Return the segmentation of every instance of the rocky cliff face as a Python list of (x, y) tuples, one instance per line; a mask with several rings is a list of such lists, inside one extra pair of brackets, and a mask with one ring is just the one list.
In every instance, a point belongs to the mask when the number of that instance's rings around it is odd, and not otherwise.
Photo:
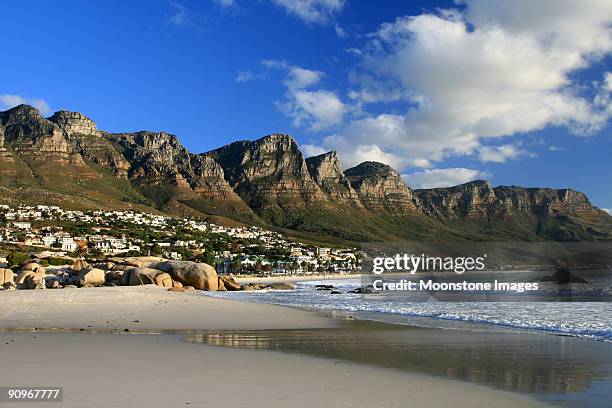
[(324, 192), (328, 194), (331, 199), (341, 203), (347, 204), (357, 208), (362, 208), (363, 206), (356, 191), (352, 187), (347, 177), (343, 174), (340, 162), (336, 152), (332, 151), (320, 155), (311, 157), (306, 159), (307, 168), (311, 177)]
[(7, 111), (0, 113), (0, 126), (4, 135), (4, 146), (9, 147), (20, 155), (31, 161), (44, 160), (69, 165), (83, 165), (82, 159), (69, 144), (60, 128), (52, 122), (43, 118), (36, 109), (26, 105), (20, 105)]
[(106, 135), (117, 146), (128, 164), (128, 177), (139, 185), (158, 186), (171, 186), (180, 187), (187, 191), (191, 191), (200, 197), (208, 199), (223, 200), (233, 203), (241, 200), (225, 179), (222, 167), (211, 157), (203, 154), (193, 155), (179, 142), (176, 136), (163, 132), (159, 133), (144, 131), (134, 133), (112, 134)]
[(182, 187), (189, 188), (189, 180), (193, 175), (190, 155), (174, 135), (163, 132), (158, 133), (146, 131), (132, 133), (108, 134), (109, 138), (118, 148), (130, 164), (128, 177), (140, 184), (151, 185), (161, 185), (165, 184)]
[(508, 216), (521, 212), (528, 212), (540, 216), (572, 215), (578, 213), (598, 213), (597, 209), (592, 205), (584, 194), (568, 189), (557, 190), (536, 188), (527, 188), (512, 186), (501, 186), (494, 188), (486, 181), (481, 180), (466, 183), (455, 187), (415, 190), (425, 213), (442, 218), (498, 216)]
[(77, 152), (86, 160), (104, 168), (112, 171), (118, 176), (122, 178), (126, 178), (130, 164), (113, 145), (107, 137), (103, 137), (102, 133), (97, 128), (96, 124), (89, 118), (77, 112), (58, 111), (48, 119), (57, 125), (64, 135), (65, 140), (69, 143), (74, 151)]
[(208, 153), (223, 167), (226, 180), (250, 207), (258, 210), (270, 208), (305, 208), (310, 204), (327, 202), (327, 198), (310, 176), (303, 156), (294, 140), (290, 136), (281, 134), (273, 134), (254, 141), (246, 141), (236, 142)]
[(485, 216), (500, 212), (503, 207), (497, 198), (493, 189), (490, 184), (486, 181), (479, 180), (448, 188), (440, 188), (419, 190), (415, 190), (415, 193), (419, 199), (421, 207), (426, 214), (442, 217), (464, 217)]
[(96, 125), (92, 120), (78, 112), (58, 111), (49, 118), (50, 121), (56, 124), (69, 136), (77, 134), (82, 135), (100, 136), (101, 134)]
[(365, 207), (374, 212), (378, 212), (385, 211), (394, 214), (409, 214), (418, 212), (418, 200), (411, 189), (403, 182), (399, 173), (387, 165), (376, 162), (364, 162), (357, 166), (346, 170), (344, 174), (348, 179)]
[(496, 196), (504, 207), (513, 211), (530, 211), (539, 215), (548, 215), (552, 216), (563, 215), (569, 215), (580, 213), (596, 214), (601, 211), (592, 205), (585, 194), (569, 189), (563, 189), (557, 190), (542, 188), (526, 188), (514, 186), (499, 186), (494, 189)]

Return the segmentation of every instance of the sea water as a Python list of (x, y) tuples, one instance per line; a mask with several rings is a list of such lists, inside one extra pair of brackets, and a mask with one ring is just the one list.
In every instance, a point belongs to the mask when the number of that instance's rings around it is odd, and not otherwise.
[[(426, 327), (451, 327), (450, 323), (462, 322), (474, 327), (491, 327), (546, 332), (607, 342), (612, 342), (612, 303), (605, 302), (438, 302), (433, 299), (427, 302), (410, 302), (401, 296), (347, 293), (351, 290), (360, 287), (362, 283), (360, 279), (345, 279), (298, 282), (295, 291), (268, 290), (236, 292), (204, 292), (210, 296), (281, 305), (309, 309), (338, 312), (351, 315), (355, 317), (404, 324), (419, 325)], [(341, 294), (331, 294), (330, 291), (317, 290), (317, 285), (332, 285)]]

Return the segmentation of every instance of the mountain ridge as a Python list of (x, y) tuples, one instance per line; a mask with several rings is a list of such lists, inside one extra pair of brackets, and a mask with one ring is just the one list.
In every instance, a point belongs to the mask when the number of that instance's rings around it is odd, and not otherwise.
[(21, 105), (0, 113), (0, 186), (15, 193), (25, 188), (50, 197), (63, 193), (67, 199), (93, 206), (152, 208), (179, 215), (198, 217), (220, 217), (224, 219), (272, 226), (355, 241), (407, 239), (539, 240), (612, 240), (612, 217), (591, 204), (586, 194), (570, 189), (527, 188), (515, 186), (492, 186), (488, 181), (478, 180), (447, 188), (411, 189), (396, 170), (383, 163), (365, 162), (343, 171), (336, 151), (305, 158), (291, 135), (276, 133), (253, 140), (237, 141), (205, 153), (190, 153), (176, 136), (165, 132), (142, 131), (125, 133), (111, 133), (98, 129), (94, 121), (79, 112), (59, 111), (45, 119), (33, 106)]

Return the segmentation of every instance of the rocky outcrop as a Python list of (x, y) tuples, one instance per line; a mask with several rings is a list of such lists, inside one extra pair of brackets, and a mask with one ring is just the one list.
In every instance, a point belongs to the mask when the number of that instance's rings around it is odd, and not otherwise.
[(216, 162), (212, 156), (207, 154), (199, 154), (192, 157), (191, 163), (194, 176), (191, 187), (197, 194), (203, 197), (231, 201), (240, 201), (239, 197), (225, 179), (224, 171), (220, 164)]
[(414, 191), (418, 197), (424, 213), (442, 218), (498, 216), (510, 216), (515, 213), (526, 212), (539, 216), (546, 216), (569, 215), (580, 213), (598, 214), (600, 211), (591, 204), (586, 196), (582, 193), (567, 189), (556, 190), (537, 188), (525, 188), (513, 186), (501, 186), (493, 188), (489, 182), (480, 180), (466, 183), (455, 187), (418, 190)]
[(222, 166), (225, 178), (242, 199), (252, 208), (256, 210), (271, 208), (281, 208), (286, 209), (305, 208), (309, 205), (327, 202), (327, 197), (310, 176), (303, 156), (293, 138), (283, 134), (273, 134), (254, 141), (244, 141), (236, 142), (208, 153), (212, 157)]
[(58, 111), (48, 119), (57, 125), (64, 134), (65, 138), (72, 147), (74, 151), (79, 153), (85, 160), (111, 171), (121, 178), (126, 178), (130, 164), (113, 145), (107, 137), (103, 137), (102, 132), (98, 130), (95, 122), (78, 112)]
[(66, 139), (61, 129), (54, 123), (42, 117), (39, 111), (29, 105), (21, 105), (4, 112), (0, 112), (0, 127), (4, 136), (4, 146), (8, 145), (17, 153), (30, 161), (52, 161), (68, 165), (84, 165), (83, 160)]
[(490, 184), (486, 181), (479, 180), (448, 188), (437, 188), (431, 189), (415, 190), (415, 194), (419, 199), (420, 205), (423, 211), (427, 214), (443, 218), (448, 217), (464, 217), (485, 216), (501, 212), (502, 206)]
[(553, 216), (562, 215), (569, 215), (581, 213), (585, 213), (593, 215), (605, 215), (602, 211), (593, 206), (585, 194), (571, 189), (561, 189), (557, 190), (542, 188), (526, 188), (514, 186), (499, 186), (494, 189), (496, 196), (504, 208), (514, 211), (530, 211), (536, 214)]
[(80, 271), (78, 275), (78, 281), (79, 285), (84, 286), (99, 286), (104, 285), (105, 281), (105, 273), (103, 270), (96, 268), (85, 268)]
[(357, 194), (347, 177), (342, 172), (340, 161), (335, 150), (321, 155), (311, 157), (306, 159), (307, 168), (311, 177), (324, 192), (328, 194), (331, 199), (341, 203), (345, 203), (358, 208), (362, 208), (363, 206)]
[(138, 183), (152, 185), (170, 185), (189, 188), (189, 179), (193, 172), (191, 166), (191, 158), (189, 152), (181, 145), (176, 136), (163, 132), (158, 133), (145, 131), (133, 133), (110, 134), (109, 138), (118, 146), (122, 154), (130, 162), (129, 177)]
[(78, 112), (58, 111), (49, 118), (50, 121), (58, 125), (68, 136), (79, 135), (83, 135), (100, 136), (101, 134), (94, 121)]
[(218, 289), (218, 277), (215, 269), (211, 266), (207, 264), (188, 261), (167, 261), (152, 266), (153, 268), (158, 269), (169, 274), (174, 279), (180, 282), (184, 285), (192, 286), (197, 289), (215, 291)]
[[(135, 133), (113, 134), (108, 136), (119, 148), (129, 163), (128, 177), (140, 185), (155, 186), (172, 186), (182, 188), (185, 192), (193, 192), (193, 198), (198, 197), (213, 200), (220, 200), (232, 204), (242, 202), (225, 179), (223, 169), (210, 155), (202, 154), (193, 155), (184, 148), (175, 136), (164, 132), (156, 133), (144, 131)], [(243, 210), (248, 210), (245, 205)]]
[(374, 212), (386, 212), (399, 215), (404, 214), (412, 214), (418, 212), (418, 200), (411, 189), (406, 185), (399, 174), (389, 166), (381, 163), (368, 161), (347, 170), (344, 173), (365, 207)]
[(12, 270), (10, 269), (4, 269), (0, 268), (0, 286), (5, 284), (6, 283), (14, 283), (14, 275)]

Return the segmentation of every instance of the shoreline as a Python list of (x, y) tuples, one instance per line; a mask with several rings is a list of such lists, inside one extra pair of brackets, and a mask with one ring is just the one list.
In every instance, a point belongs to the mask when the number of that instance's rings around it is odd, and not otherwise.
[[(54, 378), (71, 378), (67, 367), (72, 367), (92, 352), (91, 347), (102, 347), (118, 357), (108, 357), (109, 361), (125, 360), (122, 366), (122, 375), (140, 376), (146, 382), (155, 382), (157, 373), (179, 360), (188, 377), (201, 375), (198, 366), (189, 363), (188, 355), (201, 354), (234, 363), (227, 365), (221, 362), (206, 366), (221, 376), (264, 376), (254, 381), (260, 388), (283, 382), (276, 375), (281, 377), (301, 373), (309, 378), (310, 388), (294, 384), (284, 384), (291, 406), (313, 406), (304, 392), (321, 394), (321, 406), (328, 406), (337, 396), (325, 381), (315, 384), (322, 377), (344, 389), (339, 393), (357, 406), (400, 406), (407, 401), (419, 400), (418, 406), (487, 406), (487, 401), (499, 401), (498, 407), (539, 406), (525, 395), (463, 381), (453, 381), (435, 376), (386, 368), (375, 364), (363, 364), (341, 357), (329, 357), (270, 349), (265, 338), (285, 333), (296, 333), (304, 337), (321, 333), (338, 333), (338, 328), (353, 334), (355, 323), (327, 313), (289, 307), (204, 296), (199, 292), (173, 293), (154, 286), (87, 288), (38, 291), (8, 291), (0, 293), (0, 319), (2, 326), (1, 339), (22, 339), (25, 345), (31, 339), (53, 353), (29, 353), (9, 341), (0, 343), (12, 357), (3, 361), (13, 377), (0, 380), (10, 385), (14, 380), (27, 385), (36, 381), (27, 377), (39, 365), (54, 367)], [(224, 337), (223, 347), (213, 347), (214, 342), (196, 345), (167, 340), (177, 336), (168, 332), (182, 334), (206, 332), (206, 336)], [(133, 352), (142, 348), (157, 348), (155, 362), (146, 357), (139, 365), (154, 365), (148, 373), (131, 364)], [(240, 348), (241, 331), (249, 333), (248, 338), (264, 337), (257, 351)], [(69, 383), (83, 386), (84, 379), (110, 373), (100, 368), (88, 367), (83, 374), (83, 380), (76, 378)], [(262, 373), (256, 367), (262, 364), (274, 364), (278, 373)], [(199, 393), (179, 389), (189, 400), (198, 401)], [(118, 404), (112, 395), (106, 395), (102, 406)], [(268, 399), (261, 406), (287, 406)], [(138, 406), (135, 401), (121, 400), (120, 406)], [(434, 330), (440, 338), (448, 337), (448, 331)], [(66, 390), (64, 406), (70, 406), (69, 395)], [(236, 400), (234, 407), (246, 404), (246, 400)], [(207, 379), (217, 387), (224, 387), (214, 379)], [(56, 352), (63, 357), (60, 362), (53, 359)], [(90, 397), (78, 394), (82, 404)], [(152, 344), (171, 344), (160, 349)], [(379, 381), (386, 386), (377, 389)], [(69, 333), (61, 333), (61, 329), (68, 329)], [(254, 367), (243, 363), (248, 360)], [(359, 405), (367, 400), (369, 405)], [(309, 341), (303, 347), (310, 348)]]

